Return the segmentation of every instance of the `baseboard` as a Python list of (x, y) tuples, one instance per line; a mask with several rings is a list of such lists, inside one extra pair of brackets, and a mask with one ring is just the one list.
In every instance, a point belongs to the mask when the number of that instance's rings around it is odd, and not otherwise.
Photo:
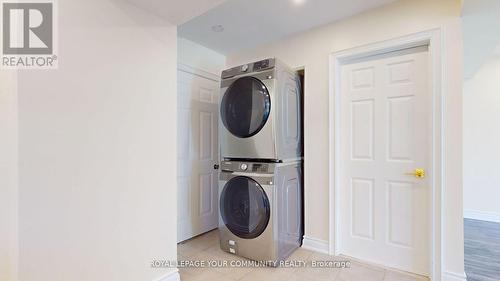
[(179, 273), (177, 269), (173, 270), (175, 271), (169, 272), (165, 274), (159, 278), (152, 281), (180, 281), (180, 277)]
[(304, 236), (303, 239), (302, 248), (310, 250), (321, 253), (328, 254), (329, 252), (329, 245), (328, 241), (323, 240), (315, 238)]
[(465, 273), (459, 274), (451, 272), (443, 272), (442, 277), (442, 281), (467, 281), (467, 278)]
[(483, 211), (473, 210), (468, 209), (464, 210), (464, 218), (479, 220), (485, 221), (496, 222), (500, 223), (500, 213)]

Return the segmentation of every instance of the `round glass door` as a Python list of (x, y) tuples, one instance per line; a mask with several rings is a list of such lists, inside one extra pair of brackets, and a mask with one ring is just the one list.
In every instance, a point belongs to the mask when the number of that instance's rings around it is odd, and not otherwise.
[(221, 102), (221, 118), (224, 125), (234, 136), (241, 138), (248, 138), (258, 133), (264, 126), (270, 114), (271, 102), (269, 93), (265, 85), (259, 80), (253, 77), (242, 77), (233, 82), (226, 91)]
[(250, 178), (242, 176), (238, 176), (229, 180), (225, 185), (222, 191), (220, 201), (220, 210), (222, 218), (226, 226), (232, 233), (241, 238), (251, 239), (257, 237), (263, 233), (266, 228), (270, 218), (270, 207), (268, 198), (263, 189), (256, 181)]

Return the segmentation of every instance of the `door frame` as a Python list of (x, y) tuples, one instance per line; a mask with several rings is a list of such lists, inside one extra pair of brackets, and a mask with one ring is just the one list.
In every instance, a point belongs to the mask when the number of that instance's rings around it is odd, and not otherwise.
[(444, 121), (444, 109), (447, 102), (443, 95), (442, 82), (442, 59), (443, 55), (441, 43), (442, 29), (438, 28), (397, 38), (332, 53), (329, 56), (329, 255), (340, 255), (340, 237), (339, 226), (341, 211), (339, 206), (340, 178), (342, 166), (340, 148), (341, 130), (340, 99), (341, 95), (340, 82), (341, 66), (354, 60), (388, 53), (421, 46), (428, 46), (431, 72), (429, 76), (429, 88), (432, 92), (432, 136), (433, 142), (430, 174), (433, 175), (431, 182), (431, 223), (430, 276), (431, 280), (440, 280), (442, 275), (442, 227), (444, 219), (442, 215), (442, 195), (444, 164), (444, 133), (443, 129)]
[(209, 72), (203, 70), (196, 67), (193, 67), (189, 65), (181, 63), (177, 63), (177, 70), (185, 72), (191, 74), (214, 81), (220, 83), (220, 77), (216, 74)]

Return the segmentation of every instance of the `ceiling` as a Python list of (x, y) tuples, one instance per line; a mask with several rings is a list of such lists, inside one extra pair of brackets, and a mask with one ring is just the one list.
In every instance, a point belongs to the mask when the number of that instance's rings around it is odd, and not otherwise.
[(500, 45), (498, 45), (494, 51), (494, 55), (496, 56), (499, 56), (500, 54)]
[(157, 15), (165, 19), (172, 24), (179, 25), (217, 6), (226, 1), (227, 0), (181, 0), (183, 1), (175, 0), (125, 0), (128, 2), (133, 4), (138, 7)]
[(500, 26), (500, 1), (482, 0), (467, 0), (463, 1), (462, 16), (463, 50), (464, 56), (464, 78), (468, 79), (473, 77), (488, 58), (496, 52), (500, 52), (499, 48), (497, 47), (500, 43), (500, 29), (497, 27)]
[[(223, 54), (229, 54), (266, 43), (318, 26), (345, 18), (395, 1), (396, 0), (250, 0), (228, 0), (205, 13), (186, 22), (179, 26), (178, 32), (180, 36), (210, 48)], [(222, 25), (225, 29), (221, 32), (216, 32), (211, 29), (217, 25)], [(137, 1), (145, 2), (143, 0), (132, 0)]]

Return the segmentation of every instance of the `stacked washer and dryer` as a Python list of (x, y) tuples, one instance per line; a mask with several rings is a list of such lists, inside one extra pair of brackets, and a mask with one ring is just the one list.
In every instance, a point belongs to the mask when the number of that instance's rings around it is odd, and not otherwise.
[(298, 74), (278, 60), (272, 58), (232, 68), (222, 72), (219, 135), (221, 158), (219, 185), (220, 214), (219, 218), (220, 244), (222, 250), (257, 261), (278, 261), (286, 259), (301, 244), (302, 232), (302, 145), (301, 122), (301, 86)]

